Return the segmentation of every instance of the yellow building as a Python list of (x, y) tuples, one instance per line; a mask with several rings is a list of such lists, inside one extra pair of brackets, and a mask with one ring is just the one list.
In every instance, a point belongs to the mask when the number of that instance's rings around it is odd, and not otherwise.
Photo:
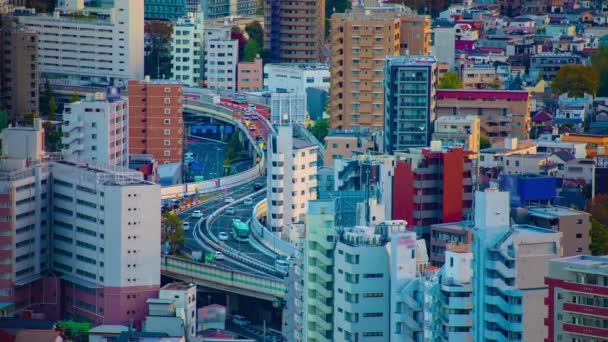
[(568, 142), (581, 142), (587, 144), (586, 149), (588, 159), (589, 158), (594, 158), (598, 156), (606, 157), (608, 148), (608, 135), (599, 135), (579, 133), (567, 133), (561, 137), (561, 141)]

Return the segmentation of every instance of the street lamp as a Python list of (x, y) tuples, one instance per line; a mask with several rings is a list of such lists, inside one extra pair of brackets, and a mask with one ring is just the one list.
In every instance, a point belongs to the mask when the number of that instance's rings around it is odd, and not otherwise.
[(216, 149), (216, 153), (217, 177), (217, 181), (218, 189), (220, 186), (220, 177), (221, 179), (220, 168), (222, 163), (220, 163), (219, 156), (220, 149), (218, 146)]

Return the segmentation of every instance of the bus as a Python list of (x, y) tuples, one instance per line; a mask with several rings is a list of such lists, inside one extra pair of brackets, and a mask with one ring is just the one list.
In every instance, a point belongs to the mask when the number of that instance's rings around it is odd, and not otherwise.
[(234, 219), (232, 222), (232, 227), (231, 225), (233, 238), (237, 241), (242, 242), (248, 242), (249, 240), (249, 228), (247, 224), (238, 219)]

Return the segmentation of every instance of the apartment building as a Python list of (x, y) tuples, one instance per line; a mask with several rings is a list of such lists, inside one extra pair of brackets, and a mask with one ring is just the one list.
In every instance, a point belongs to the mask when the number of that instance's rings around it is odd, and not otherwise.
[[(43, 78), (59, 84), (104, 86), (109, 85), (126, 87), (128, 80), (144, 78), (144, 0), (115, 1), (115, 8), (84, 8), (77, 5), (60, 8), (52, 15), (41, 14), (19, 16), (19, 22), (38, 33), (38, 70)], [(82, 2), (65, 2), (72, 4), (82, 4)]]
[(230, 27), (209, 27), (205, 28), (205, 36), (204, 41), (205, 49), (204, 64), (205, 84), (208, 88), (221, 90), (236, 91), (237, 79), (238, 49), (238, 40), (234, 40), (230, 38)]
[(103, 164), (127, 167), (129, 162), (128, 131), (129, 116), (128, 111), (128, 99), (112, 94), (96, 93), (88, 95), (84, 100), (65, 104), (63, 114), (63, 134), (62, 141), (63, 147), (62, 152), (65, 157), (78, 160), (95, 161)]
[(445, 265), (425, 282), (424, 300), (424, 314), (425, 318), (424, 341), (472, 341), (472, 312), (473, 272), (472, 265), (473, 255), (468, 244), (448, 244), (444, 260), (440, 263)]
[(363, 341), (386, 341), (390, 335), (389, 315), (390, 295), (389, 256), (386, 249), (387, 239), (370, 227), (356, 227), (345, 229), (337, 242), (334, 255), (334, 297), (334, 341), (341, 341), (356, 340)]
[(498, 142), (507, 137), (527, 138), (530, 127), (530, 96), (528, 92), (524, 91), (484, 90), (436, 90), (436, 111), (437, 117), (456, 115), (477, 115), (480, 119), (481, 135), (488, 137), (492, 143)]
[(332, 289), (334, 280), (334, 258), (328, 256), (333, 254), (338, 235), (335, 225), (335, 216), (337, 211), (334, 199), (330, 200), (316, 200), (308, 202), (306, 213), (307, 218), (306, 225), (306, 237), (303, 250), (303, 262), (301, 266), (296, 267), (296, 274), (300, 273), (300, 284), (303, 288), (300, 299), (296, 299), (296, 312), (300, 311), (296, 318), (296, 327), (294, 335), (296, 341), (313, 341), (317, 342), (332, 341), (334, 337), (333, 314), (333, 307), (334, 293)]
[(430, 232), (430, 226), (439, 223), (458, 222), (470, 216), (472, 209), (473, 192), (472, 179), (472, 165), (468, 152), (460, 148), (451, 148), (443, 149), (439, 142), (433, 142), (431, 148), (417, 149), (411, 149), (406, 152), (396, 154), (394, 166), (388, 166), (388, 170), (392, 169), (392, 209), (392, 219), (408, 221), (410, 229), (427, 237)]
[(561, 256), (561, 244), (562, 234), (552, 230), (529, 225), (510, 225), (509, 208), (509, 193), (489, 190), (475, 193), (475, 224), (472, 248), (473, 256), (473, 319), (472, 332), (473, 340), (478, 341), (496, 340), (501, 341), (542, 341), (547, 335), (547, 329), (544, 325), (544, 319), (547, 315), (547, 308), (544, 304), (544, 299), (548, 293), (548, 288), (543, 281), (547, 270), (547, 261)]
[(316, 95), (308, 96), (311, 88), (317, 88), (327, 92), (330, 86), (330, 73), (328, 64), (310, 63), (302, 64), (282, 63), (277, 64), (264, 64), (264, 90), (272, 92), (286, 92), (304, 95), (305, 111), (314, 104), (321, 103)]
[(187, 15), (188, 11), (186, 0), (175, 0), (171, 1), (161, 0), (145, 0), (144, 13), (144, 18), (147, 20), (159, 20), (176, 21), (183, 17)]
[(501, 89), (503, 82), (499, 77), (493, 65), (489, 64), (462, 64), (460, 67), (460, 77), (463, 89)]
[(430, 242), (430, 247), (429, 260), (433, 266), (443, 266), (446, 259), (447, 250), (449, 246), (458, 245), (469, 245), (472, 241), (472, 221), (466, 220), (466, 221), (442, 223), (431, 225)]
[(590, 233), (591, 224), (590, 221), (590, 214), (585, 212), (563, 207), (551, 206), (530, 206), (526, 208), (529, 221), (529, 224), (561, 232), (563, 237), (562, 245), (564, 257), (579, 255), (589, 255)]
[(553, 80), (561, 66), (569, 64), (583, 64), (583, 58), (568, 52), (563, 53), (547, 52), (542, 53), (530, 56), (530, 64), (529, 77), (532, 79), (537, 79), (540, 77), (547, 81)]
[(271, 63), (316, 63), (322, 61), (325, 42), (325, 0), (295, 0), (291, 1), (271, 0), (264, 0), (264, 49), (270, 52)]
[(8, 16), (3, 19), (0, 31), (0, 67), (0, 107), (8, 110), (8, 122), (22, 122), (24, 114), (38, 112), (39, 100), (38, 50), (38, 33), (15, 22), (12, 17)]
[(468, 151), (479, 153), (480, 129), (480, 117), (473, 115), (457, 115), (455, 116), (445, 116), (437, 118), (434, 123), (434, 130), (432, 136), (432, 140), (441, 141), (443, 147), (461, 147)]
[(254, 61), (250, 62), (246, 62), (242, 61), (237, 64), (237, 92), (246, 92), (259, 91), (263, 89), (263, 61), (257, 56)]
[[(177, 316), (181, 318), (183, 326), (178, 327), (184, 330), (179, 333), (182, 334), (185, 332), (189, 339), (195, 338), (198, 332), (197, 325), (197, 306), (196, 302), (197, 288), (195, 284), (179, 283), (170, 283), (160, 288), (158, 295), (158, 299), (168, 299), (174, 301)], [(146, 324), (146, 331), (154, 331), (155, 324)], [(155, 325), (158, 327), (162, 326), (162, 321), (161, 324)], [(147, 319), (145, 323), (149, 323)]]
[(196, 13), (188, 13), (188, 17), (180, 17), (177, 21), (173, 28), (172, 39), (171, 46), (172, 44), (172, 69), (171, 71), (174, 79), (182, 82), (185, 86), (196, 87), (202, 84), (204, 73), (204, 52), (203, 48), (204, 26), (203, 15), (200, 11)]
[(159, 164), (182, 163), (184, 131), (183, 122), (182, 83), (174, 81), (154, 81), (147, 78), (142, 81), (137, 80), (129, 81), (129, 154), (150, 154), (157, 160)]
[[(62, 305), (64, 316), (81, 318), (99, 324), (128, 324), (132, 319), (138, 327), (145, 316), (146, 300), (157, 296), (160, 284), (160, 213), (157, 208), (160, 195), (160, 186), (143, 181), (142, 173), (118, 167), (109, 167), (91, 162), (85, 164), (68, 161), (62, 161), (51, 164), (53, 198), (52, 225), (52, 268), (63, 275), (63, 292), (67, 294)], [(99, 301), (97, 297), (103, 297), (105, 301)]]
[(431, 45), (431, 20), (429, 16), (417, 15), (409, 11), (407, 14), (400, 17), (400, 55), (421, 55), (428, 56), (432, 54)]
[(290, 126), (277, 126), (277, 133), (270, 136), (268, 140), (267, 159), (267, 184), (268, 212), (267, 222), (272, 231), (281, 232), (287, 225), (297, 222), (304, 222), (306, 218), (306, 202), (317, 199), (317, 152), (318, 146), (305, 138), (294, 134), (294, 129)]
[(595, 158), (599, 156), (607, 156), (608, 150), (608, 135), (595, 134), (581, 133), (567, 133), (561, 136), (560, 141), (567, 142), (586, 143), (586, 154), (587, 158)]
[[(17, 234), (3, 234), (3, 243), (11, 246), (4, 255), (16, 261), (2, 264), (7, 275), (2, 280), (2, 299), (11, 303), (16, 310), (31, 309), (64, 317), (88, 321), (94, 324), (140, 324), (145, 315), (144, 309), (147, 298), (156, 297), (160, 282), (160, 215), (156, 200), (160, 195), (160, 186), (143, 181), (141, 173), (116, 166), (107, 166), (93, 162), (81, 162), (61, 159), (54, 155), (45, 155), (43, 149), (43, 131), (39, 120), (33, 128), (8, 128), (3, 133), (4, 154), (8, 157), (3, 165), (2, 179), (3, 197), (7, 205), (4, 214), (6, 227)], [(49, 308), (39, 303), (54, 303)]]
[(335, 13), (330, 20), (330, 59), (331, 63), (330, 72), (330, 91), (332, 95), (330, 99), (330, 128), (342, 130), (357, 130), (366, 128), (372, 131), (383, 131), (384, 127), (384, 58), (388, 55), (399, 55), (401, 41), (395, 38), (400, 34), (399, 21), (396, 17), (396, 13), (383, 11), (379, 12), (355, 8), (345, 13)]
[(332, 166), (334, 163), (334, 159), (348, 159), (369, 152), (383, 150), (379, 147), (382, 145), (381, 137), (366, 130), (356, 131), (340, 131), (330, 129), (327, 136), (325, 138), (325, 144), (326, 148), (323, 157), (323, 166)]
[(545, 303), (549, 308), (544, 322), (549, 332), (543, 341), (603, 341), (608, 335), (608, 256), (599, 256), (579, 255), (555, 259), (548, 261), (547, 273), (545, 279), (545, 283), (548, 287), (548, 293), (545, 299)]
[(432, 51), (432, 55), (436, 57), (438, 63), (444, 64), (448, 65), (449, 71), (456, 71), (456, 61), (455, 48), (456, 34), (454, 26), (444, 27), (439, 26), (432, 29), (433, 34)]
[[(2, 131), (2, 153), (5, 157), (0, 166), (0, 199), (1, 203), (0, 214), (0, 242), (2, 249), (0, 256), (0, 271), (2, 275), (0, 282), (0, 300), (5, 304), (2, 310), (5, 316), (17, 310), (29, 308), (35, 303), (41, 303), (47, 300), (54, 303), (58, 296), (39, 296), (46, 282), (49, 289), (60, 290), (52, 278), (45, 279), (44, 275), (51, 269), (51, 252), (49, 243), (51, 235), (50, 205), (51, 191), (49, 186), (51, 177), (48, 165), (37, 161), (43, 159), (44, 137), (41, 120), (36, 120), (33, 127), (9, 127)], [(37, 296), (31, 297), (32, 289)]]
[(435, 98), (437, 78), (436, 59), (431, 56), (387, 56), (385, 62), (384, 73), (385, 77), (384, 84), (385, 91), (384, 112), (384, 152), (390, 154), (412, 147), (426, 147), (430, 145), (432, 128), (432, 123), (435, 119)]
[[(499, 168), (505, 166), (505, 158), (513, 155), (517, 155), (521, 156), (526, 155), (535, 155), (537, 151), (537, 146), (530, 140), (519, 141), (519, 139), (513, 138), (509, 139), (506, 139), (501, 143), (488, 148), (480, 150), (479, 157), (479, 166), (482, 168)], [(514, 163), (514, 166), (520, 167)]]

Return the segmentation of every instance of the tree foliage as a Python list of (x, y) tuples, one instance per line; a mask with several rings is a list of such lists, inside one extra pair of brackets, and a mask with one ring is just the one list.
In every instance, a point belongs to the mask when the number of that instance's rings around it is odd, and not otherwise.
[(144, 63), (145, 74), (150, 76), (154, 79), (159, 79), (164, 75), (168, 79), (171, 75), (171, 37), (173, 29), (171, 24), (163, 21), (145, 21), (144, 28), (145, 35), (149, 38), (149, 44), (146, 48)]
[(242, 143), (241, 142), (238, 136), (238, 134), (234, 133), (231, 136), (227, 146), (226, 159), (229, 161), (236, 159), (240, 154), (240, 153), (243, 149)]
[(308, 127), (309, 130), (315, 137), (319, 142), (323, 143), (325, 138), (328, 134), (329, 126), (329, 120), (327, 119), (321, 119), (316, 121), (315, 121), (314, 125)]
[(438, 89), (460, 89), (462, 88), (462, 84), (460, 79), (457, 73), (455, 72), (448, 72), (444, 74), (444, 75), (441, 79), (437, 85)]
[(167, 212), (162, 215), (161, 222), (161, 239), (163, 243), (168, 242), (170, 254), (175, 254), (180, 243), (184, 243), (184, 231), (183, 227), (182, 222), (179, 217), (169, 212)]
[(257, 43), (259, 47), (263, 46), (263, 29), (261, 23), (256, 20), (253, 21), (246, 25), (245, 30), (250, 41), (253, 40)]
[(248, 41), (244, 33), (238, 26), (234, 26), (231, 30), (231, 39), (239, 41), (238, 42), (238, 43), (239, 60), (243, 60), (244, 55), (245, 47)]
[(590, 237), (591, 241), (590, 248), (592, 255), (604, 255), (608, 254), (608, 194), (596, 195), (592, 202), (591, 199), (587, 204), (588, 212), (592, 215)]
[(40, 117), (39, 116), (38, 113), (34, 112), (30, 112), (23, 115), (23, 119), (21, 123), (22, 125), (27, 126), (33, 126), (34, 122), (35, 119)]
[(568, 93), (572, 96), (577, 97), (582, 97), (586, 93), (596, 95), (599, 87), (599, 78), (597, 72), (592, 66), (578, 65), (563, 65), (558, 71), (556, 76), (551, 83), (551, 89), (554, 94), (559, 95), (564, 93)]
[(260, 55), (260, 49), (258, 44), (255, 40), (251, 39), (247, 42), (247, 43), (244, 50), (244, 54), (243, 61), (248, 62), (252, 62), (254, 61), (256, 57)]
[(480, 149), (483, 149), (491, 147), (491, 142), (489, 138), (484, 136), (480, 136)]
[(74, 91), (69, 101), (69, 103), (72, 103), (80, 101), (80, 97), (78, 93), (75, 91)]
[(599, 86), (597, 95), (604, 97), (608, 96), (608, 47), (600, 47), (591, 57), (591, 64), (594, 69), (599, 76)]

